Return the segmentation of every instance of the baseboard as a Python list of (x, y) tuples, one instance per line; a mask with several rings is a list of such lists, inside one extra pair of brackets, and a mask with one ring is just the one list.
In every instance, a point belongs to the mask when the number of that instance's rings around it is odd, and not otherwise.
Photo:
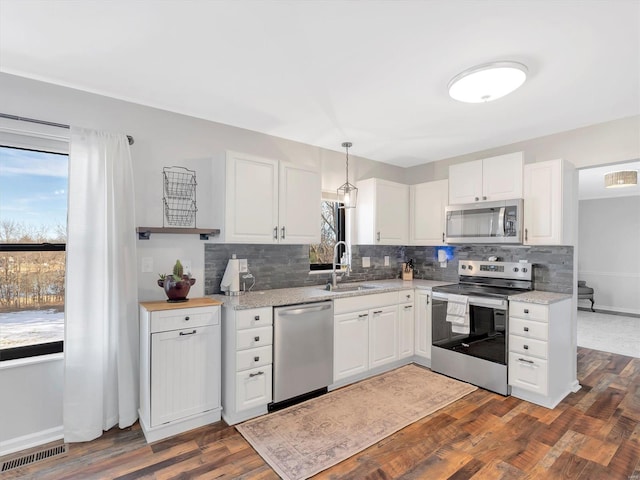
[(2, 456), (55, 441), (63, 438), (63, 425), (60, 426), (8, 440), (4, 441), (0, 441), (0, 456)]
[[(640, 318), (640, 314), (636, 310), (626, 309), (621, 309), (613, 307), (604, 306), (596, 305), (594, 307), (595, 313), (598, 313), (614, 315), (625, 316), (637, 318)], [(591, 312), (591, 309), (588, 307), (578, 306), (578, 310), (583, 311)]]

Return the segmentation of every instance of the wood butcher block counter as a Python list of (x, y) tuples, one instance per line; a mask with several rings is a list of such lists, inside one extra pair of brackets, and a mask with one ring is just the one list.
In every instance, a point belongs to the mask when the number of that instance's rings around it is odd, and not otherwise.
[(140, 306), (144, 307), (148, 312), (171, 310), (177, 309), (198, 307), (217, 306), (222, 305), (222, 302), (211, 298), (203, 297), (199, 298), (189, 299), (185, 302), (177, 302), (157, 301), (140, 302)]

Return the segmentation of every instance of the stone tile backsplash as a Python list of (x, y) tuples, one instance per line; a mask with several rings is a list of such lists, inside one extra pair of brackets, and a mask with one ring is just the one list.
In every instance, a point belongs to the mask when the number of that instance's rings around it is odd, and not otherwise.
[[(571, 294), (573, 286), (573, 246), (513, 246), (491, 245), (454, 245), (454, 258), (442, 269), (437, 260), (436, 247), (408, 246), (353, 245), (352, 250), (352, 273), (345, 281), (366, 281), (395, 278), (399, 278), (402, 263), (410, 258), (414, 260), (415, 267), (414, 278), (457, 282), (458, 259), (485, 260), (490, 256), (497, 256), (502, 261), (516, 262), (522, 259), (534, 264), (534, 287), (538, 290)], [(254, 290), (263, 290), (325, 284), (331, 275), (325, 273), (309, 275), (309, 247), (304, 245), (232, 244), (211, 244), (205, 244), (205, 294), (220, 293), (220, 284), (228, 261), (234, 253), (240, 258), (247, 258), (249, 269), (256, 279)], [(362, 257), (370, 257), (371, 268), (362, 268)], [(389, 256), (389, 266), (384, 266), (384, 256)]]

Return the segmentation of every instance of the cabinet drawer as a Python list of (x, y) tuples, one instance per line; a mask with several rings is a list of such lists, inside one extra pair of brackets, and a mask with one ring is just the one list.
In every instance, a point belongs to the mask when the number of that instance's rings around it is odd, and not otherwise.
[(273, 311), (272, 307), (266, 307), (264, 308), (244, 310), (239, 310), (235, 312), (236, 320), (236, 327), (238, 330), (272, 325), (273, 321)]
[(509, 362), (508, 371), (509, 385), (527, 390), (541, 395), (546, 396), (548, 392), (548, 369), (547, 361), (511, 352), (509, 355)]
[(548, 345), (546, 341), (537, 340), (518, 336), (519, 335), (509, 334), (509, 351), (537, 357), (544, 359), (547, 359), (547, 353)]
[(254, 407), (269, 404), (272, 400), (272, 366), (268, 365), (249, 370), (236, 374), (236, 411), (240, 411)]
[(510, 317), (509, 332), (512, 334), (527, 338), (531, 338), (545, 341), (548, 340), (548, 324), (540, 322), (521, 319)]
[(236, 371), (238, 372), (249, 369), (271, 364), (272, 362), (272, 346), (265, 346), (262, 347), (240, 351), (236, 353)]
[(406, 303), (413, 302), (414, 298), (414, 290), (404, 290), (398, 292), (398, 299), (397, 303)]
[(509, 311), (510, 317), (516, 317), (526, 319), (548, 322), (548, 306), (546, 305), (522, 302), (512, 301), (509, 304)]
[(366, 310), (391, 305), (397, 305), (398, 301), (398, 292), (385, 292), (387, 293), (371, 294), (365, 294), (357, 296), (344, 298), (338, 298), (334, 300), (334, 315), (347, 313), (362, 310)]
[(211, 325), (216, 325), (220, 323), (219, 307), (209, 307), (199, 308), (192, 308), (153, 312), (151, 316), (151, 333)]
[(263, 327), (245, 330), (241, 330), (236, 333), (237, 337), (237, 350), (243, 350), (251, 348), (260, 347), (272, 344), (273, 331), (271, 326), (267, 327)]

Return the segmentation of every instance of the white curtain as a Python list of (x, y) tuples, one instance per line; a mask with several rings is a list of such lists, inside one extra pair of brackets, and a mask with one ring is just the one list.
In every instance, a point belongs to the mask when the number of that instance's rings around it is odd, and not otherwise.
[(104, 431), (118, 424), (121, 429), (136, 422), (139, 401), (138, 346), (138, 315), (133, 175), (127, 136), (71, 127), (69, 170), (68, 221), (64, 351), (65, 369), (63, 409), (64, 439), (68, 442), (88, 441), (101, 436)]

